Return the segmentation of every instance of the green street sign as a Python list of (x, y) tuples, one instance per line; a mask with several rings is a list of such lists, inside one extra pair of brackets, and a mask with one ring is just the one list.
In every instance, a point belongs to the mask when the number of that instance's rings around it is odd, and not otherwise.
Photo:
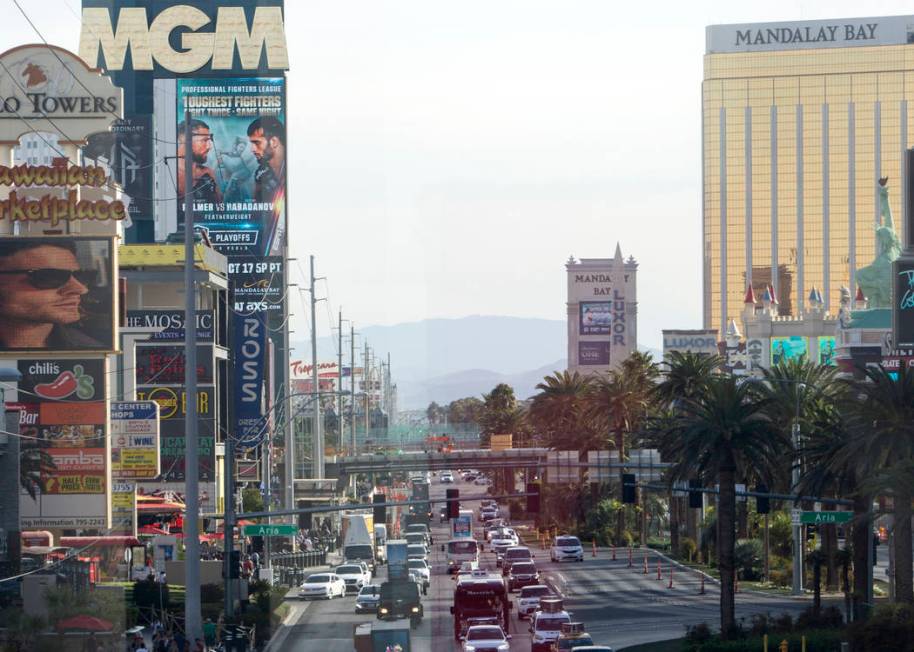
[(824, 511), (803, 511), (800, 516), (800, 523), (813, 525), (826, 524), (839, 524), (848, 523), (853, 517), (854, 513), (849, 511), (834, 511), (830, 512)]
[(259, 525), (245, 525), (243, 528), (243, 536), (264, 536), (271, 537), (294, 536), (298, 534), (299, 529), (297, 525), (293, 524), (289, 524)]

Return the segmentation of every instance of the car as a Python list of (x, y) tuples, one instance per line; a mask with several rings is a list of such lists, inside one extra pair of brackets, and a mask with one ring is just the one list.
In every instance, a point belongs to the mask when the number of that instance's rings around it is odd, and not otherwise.
[(359, 614), (368, 612), (372, 613), (376, 612), (380, 597), (380, 585), (370, 584), (362, 587), (356, 598), (355, 609), (355, 613)]
[(334, 573), (343, 579), (345, 583), (347, 593), (358, 593), (364, 585), (369, 584), (371, 579), (370, 575), (366, 575), (365, 569), (360, 565), (355, 563), (345, 564), (339, 566), (334, 569)]
[(475, 480), (477, 476), (477, 474), (473, 472), (469, 471), (463, 474), (463, 480), (466, 482), (471, 482)]
[(491, 484), (491, 480), (487, 477), (483, 475), (481, 475), (474, 478), (473, 483), (475, 485), (481, 486), (485, 486)]
[(423, 544), (409, 544), (407, 547), (407, 559), (419, 559), (426, 560), (429, 553), (428, 548)]
[(579, 650), (584, 647), (593, 647), (593, 642), (592, 637), (586, 633), (583, 623), (575, 622), (562, 624), (562, 631), (558, 638), (554, 641), (551, 648), (552, 652), (568, 652), (571, 650)]
[(415, 572), (421, 576), (423, 580), (423, 590), (426, 592), (430, 584), (431, 568), (426, 560), (418, 559), (409, 559), (407, 562), (407, 566), (410, 572)]
[(568, 560), (582, 562), (584, 558), (584, 553), (582, 545), (578, 537), (569, 535), (557, 535), (551, 548), (550, 557), (553, 562), (559, 562)]
[(531, 652), (549, 652), (554, 641), (558, 639), (562, 632), (562, 625), (571, 622), (571, 614), (564, 610), (562, 599), (548, 599), (542, 598), (540, 602), (541, 609), (533, 614), (529, 631), (532, 636)]
[(319, 573), (308, 576), (299, 588), (299, 598), (308, 599), (322, 598), (331, 599), (335, 597), (342, 597), (346, 595), (346, 584), (344, 580), (334, 573)]
[(407, 527), (404, 534), (404, 538), (411, 543), (414, 542), (410, 540), (409, 535), (416, 534), (421, 534), (425, 539), (425, 544), (432, 545), (434, 542), (431, 533), (427, 525), (423, 523), (415, 523), (408, 526)]
[(418, 570), (409, 569), (408, 574), (410, 580), (416, 584), (417, 588), (421, 591), (423, 595), (427, 595), (428, 585), (425, 580), (422, 574)]
[(574, 648), (576, 652), (614, 652), (613, 648), (608, 646), (600, 645), (590, 645), (586, 646), (582, 646)]
[(499, 652), (507, 652), (511, 649), (509, 643), (511, 636), (505, 634), (501, 627), (497, 625), (473, 625), (468, 628), (463, 639), (463, 652), (475, 652), (478, 650), (496, 650)]
[(478, 522), (486, 523), (498, 518), (499, 518), (499, 513), (496, 508), (485, 508), (480, 511), (478, 517)]
[(513, 541), (513, 545), (519, 545), (519, 537), (514, 529), (503, 525), (498, 525), (489, 529), (488, 524), (486, 527), (486, 539), (494, 544), (497, 541)]
[(439, 477), (439, 482), (442, 484), (451, 484), (455, 482), (453, 475), (447, 471), (442, 473)]
[(485, 523), (483, 527), (483, 531), (486, 541), (491, 541), (493, 532), (502, 528), (508, 529), (506, 520), (503, 518), (496, 518)]
[(535, 556), (527, 546), (513, 546), (506, 549), (503, 556), (502, 567), (502, 574), (506, 576), (510, 570), (511, 565), (516, 562), (528, 562), (533, 560)]
[(549, 586), (538, 584), (525, 586), (521, 589), (516, 603), (518, 616), (521, 619), (529, 617), (536, 612), (540, 605), (541, 598), (549, 598), (556, 597)]
[(539, 584), (540, 580), (540, 575), (534, 563), (530, 562), (514, 562), (508, 574), (508, 588), (509, 592), (519, 589), (525, 586)]

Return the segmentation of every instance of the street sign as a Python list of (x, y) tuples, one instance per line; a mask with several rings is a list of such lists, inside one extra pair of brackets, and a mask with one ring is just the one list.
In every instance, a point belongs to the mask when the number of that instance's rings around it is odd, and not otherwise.
[(824, 511), (805, 511), (800, 513), (800, 523), (813, 525), (826, 524), (841, 524), (849, 522), (853, 517), (854, 513), (849, 511), (834, 511), (830, 512)]
[(293, 524), (258, 525), (245, 525), (243, 528), (243, 536), (265, 536), (269, 537), (294, 536), (298, 534), (299, 529), (297, 525)]

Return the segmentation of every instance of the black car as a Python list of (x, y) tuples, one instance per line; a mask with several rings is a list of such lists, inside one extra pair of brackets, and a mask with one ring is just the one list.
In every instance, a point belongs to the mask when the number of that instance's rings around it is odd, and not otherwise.
[(534, 563), (530, 562), (515, 562), (511, 567), (508, 576), (508, 587), (509, 591), (513, 591), (529, 585), (535, 585), (540, 583), (540, 579), (538, 571)]
[(411, 626), (416, 628), (424, 616), (424, 612), (420, 597), (418, 585), (412, 581), (395, 581), (382, 583), (380, 591), (380, 597), (377, 610), (377, 618), (381, 620), (394, 620), (409, 617)]

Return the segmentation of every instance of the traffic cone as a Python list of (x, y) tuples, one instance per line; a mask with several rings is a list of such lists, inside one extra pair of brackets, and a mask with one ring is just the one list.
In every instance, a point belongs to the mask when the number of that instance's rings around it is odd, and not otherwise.
[(597, 549), (595, 540), (593, 540), (592, 545), (592, 557), (594, 557), (594, 559), (597, 555)]
[(706, 593), (705, 588), (705, 579), (704, 574), (701, 574), (700, 579), (700, 589), (699, 593), (700, 595), (704, 595)]
[(662, 572), (661, 561), (659, 557), (658, 556), (657, 563), (657, 580), (662, 580)]
[(647, 556), (643, 557), (643, 574), (648, 574), (648, 565)]
[(668, 589), (673, 589), (674, 587), (674, 577), (673, 579), (674, 572), (674, 568), (672, 564), (670, 566), (670, 571)]
[(612, 560), (615, 561), (616, 559), (616, 550), (615, 546), (612, 546)]

